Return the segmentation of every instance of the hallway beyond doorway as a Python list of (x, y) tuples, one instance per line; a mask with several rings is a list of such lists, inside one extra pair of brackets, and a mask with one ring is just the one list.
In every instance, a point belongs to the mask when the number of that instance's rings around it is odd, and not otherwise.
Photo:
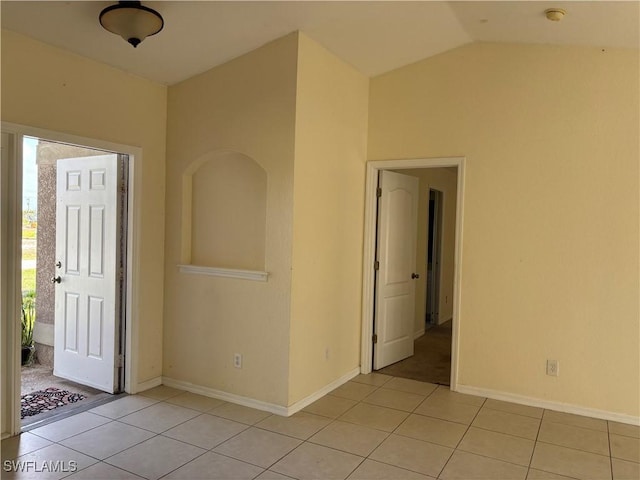
[(408, 358), (377, 371), (378, 373), (448, 386), (450, 383), (451, 359), (452, 322), (448, 321), (442, 324), (430, 327), (423, 335), (414, 341), (414, 355)]

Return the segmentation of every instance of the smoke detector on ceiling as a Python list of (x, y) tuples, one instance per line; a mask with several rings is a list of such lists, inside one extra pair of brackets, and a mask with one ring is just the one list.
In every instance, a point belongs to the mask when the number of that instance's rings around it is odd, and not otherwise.
[(544, 11), (545, 15), (548, 20), (557, 22), (562, 20), (566, 14), (566, 11), (560, 8), (550, 8)]

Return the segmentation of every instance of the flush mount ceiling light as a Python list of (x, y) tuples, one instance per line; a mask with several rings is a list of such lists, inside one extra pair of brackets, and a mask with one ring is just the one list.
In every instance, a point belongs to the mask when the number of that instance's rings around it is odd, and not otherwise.
[(161, 31), (164, 25), (164, 21), (161, 15), (156, 11), (152, 9), (141, 5), (141, 1), (119, 1), (118, 4), (110, 6), (102, 10), (99, 17), (100, 24), (108, 31), (120, 36), (135, 48), (147, 37), (156, 34)]
[(547, 19), (551, 21), (555, 21), (557, 22), (563, 19), (566, 14), (566, 11), (560, 8), (549, 8), (544, 12)]

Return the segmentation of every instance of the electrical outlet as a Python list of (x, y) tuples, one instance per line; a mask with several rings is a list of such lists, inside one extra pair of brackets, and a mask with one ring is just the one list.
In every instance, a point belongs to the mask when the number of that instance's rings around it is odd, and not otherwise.
[(235, 353), (233, 359), (233, 363), (234, 367), (239, 369), (242, 368), (242, 355), (238, 353)]
[(559, 362), (556, 360), (549, 360), (548, 358), (546, 366), (546, 374), (550, 376), (558, 376), (559, 372)]

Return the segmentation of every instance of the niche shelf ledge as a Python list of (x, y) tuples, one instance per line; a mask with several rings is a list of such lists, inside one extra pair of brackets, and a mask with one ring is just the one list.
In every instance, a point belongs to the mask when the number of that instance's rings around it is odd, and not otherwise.
[(267, 282), (269, 273), (263, 271), (259, 271), (213, 267), (192, 265), (178, 265), (180, 273), (203, 275), (210, 276), (232, 278), (264, 282)]

